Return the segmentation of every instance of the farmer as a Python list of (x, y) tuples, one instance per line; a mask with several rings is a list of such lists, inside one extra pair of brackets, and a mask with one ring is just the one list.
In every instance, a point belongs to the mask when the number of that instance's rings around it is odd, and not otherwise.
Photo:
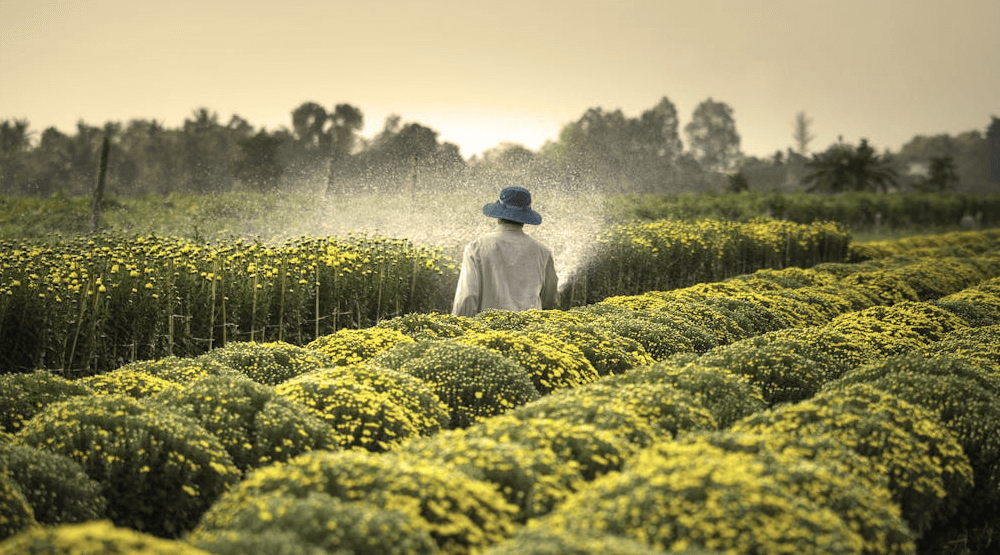
[(555, 272), (551, 250), (523, 232), (524, 224), (537, 225), (541, 223), (542, 217), (531, 208), (531, 195), (526, 189), (519, 187), (507, 187), (502, 190), (498, 201), (484, 206), (483, 213), (487, 216), (499, 219), (496, 230), (472, 241), (464, 250), (462, 265), (452, 311), (455, 315), (471, 317), (487, 309), (501, 309), (515, 311), (531, 309), (551, 309), (556, 307), (558, 278)]

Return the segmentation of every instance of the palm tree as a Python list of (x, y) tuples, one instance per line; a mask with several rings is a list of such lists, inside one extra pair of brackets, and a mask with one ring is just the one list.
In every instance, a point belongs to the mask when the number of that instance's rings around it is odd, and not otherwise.
[(888, 155), (879, 156), (866, 140), (862, 139), (861, 144), (855, 149), (841, 143), (831, 146), (826, 152), (813, 155), (813, 159), (805, 164), (809, 172), (803, 179), (803, 183), (808, 185), (807, 191), (812, 192), (822, 191), (837, 193), (847, 191), (877, 191), (886, 192), (890, 186), (895, 185), (897, 180), (897, 173), (889, 164)]

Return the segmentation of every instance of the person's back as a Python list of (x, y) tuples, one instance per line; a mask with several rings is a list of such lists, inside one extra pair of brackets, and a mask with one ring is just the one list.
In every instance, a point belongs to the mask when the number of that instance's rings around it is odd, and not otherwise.
[(497, 230), (475, 240), (466, 247), (452, 311), (455, 315), (472, 316), (488, 309), (500, 309), (518, 311), (535, 308), (550, 309), (557, 305), (557, 279), (551, 250), (523, 232), (523, 223), (538, 225), (542, 217), (530, 209), (530, 193), (518, 186), (502, 190), (500, 202), (484, 206), (484, 215), (500, 218)]

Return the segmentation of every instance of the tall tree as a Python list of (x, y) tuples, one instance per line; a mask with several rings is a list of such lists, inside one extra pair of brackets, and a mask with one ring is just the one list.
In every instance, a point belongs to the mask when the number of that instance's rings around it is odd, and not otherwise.
[(796, 148), (795, 152), (802, 156), (807, 156), (809, 151), (808, 145), (814, 139), (814, 135), (810, 131), (810, 126), (812, 123), (812, 119), (807, 117), (804, 111), (797, 113), (794, 125), (793, 138)]
[(28, 177), (28, 155), (31, 144), (28, 120), (11, 120), (0, 121), (0, 194), (24, 193)]
[(721, 172), (729, 169), (738, 162), (742, 154), (740, 148), (740, 137), (736, 129), (732, 108), (722, 102), (716, 102), (709, 98), (697, 106), (689, 123), (685, 127), (689, 148), (695, 158), (704, 168)]

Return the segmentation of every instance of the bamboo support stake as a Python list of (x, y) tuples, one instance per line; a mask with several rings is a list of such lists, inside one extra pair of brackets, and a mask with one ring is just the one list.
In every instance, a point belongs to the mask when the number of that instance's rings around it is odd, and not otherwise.
[(93, 229), (94, 234), (100, 230), (100, 224), (101, 214), (108, 162), (110, 147), (110, 142), (109, 138), (106, 134), (102, 144), (99, 168), (91, 210)]

